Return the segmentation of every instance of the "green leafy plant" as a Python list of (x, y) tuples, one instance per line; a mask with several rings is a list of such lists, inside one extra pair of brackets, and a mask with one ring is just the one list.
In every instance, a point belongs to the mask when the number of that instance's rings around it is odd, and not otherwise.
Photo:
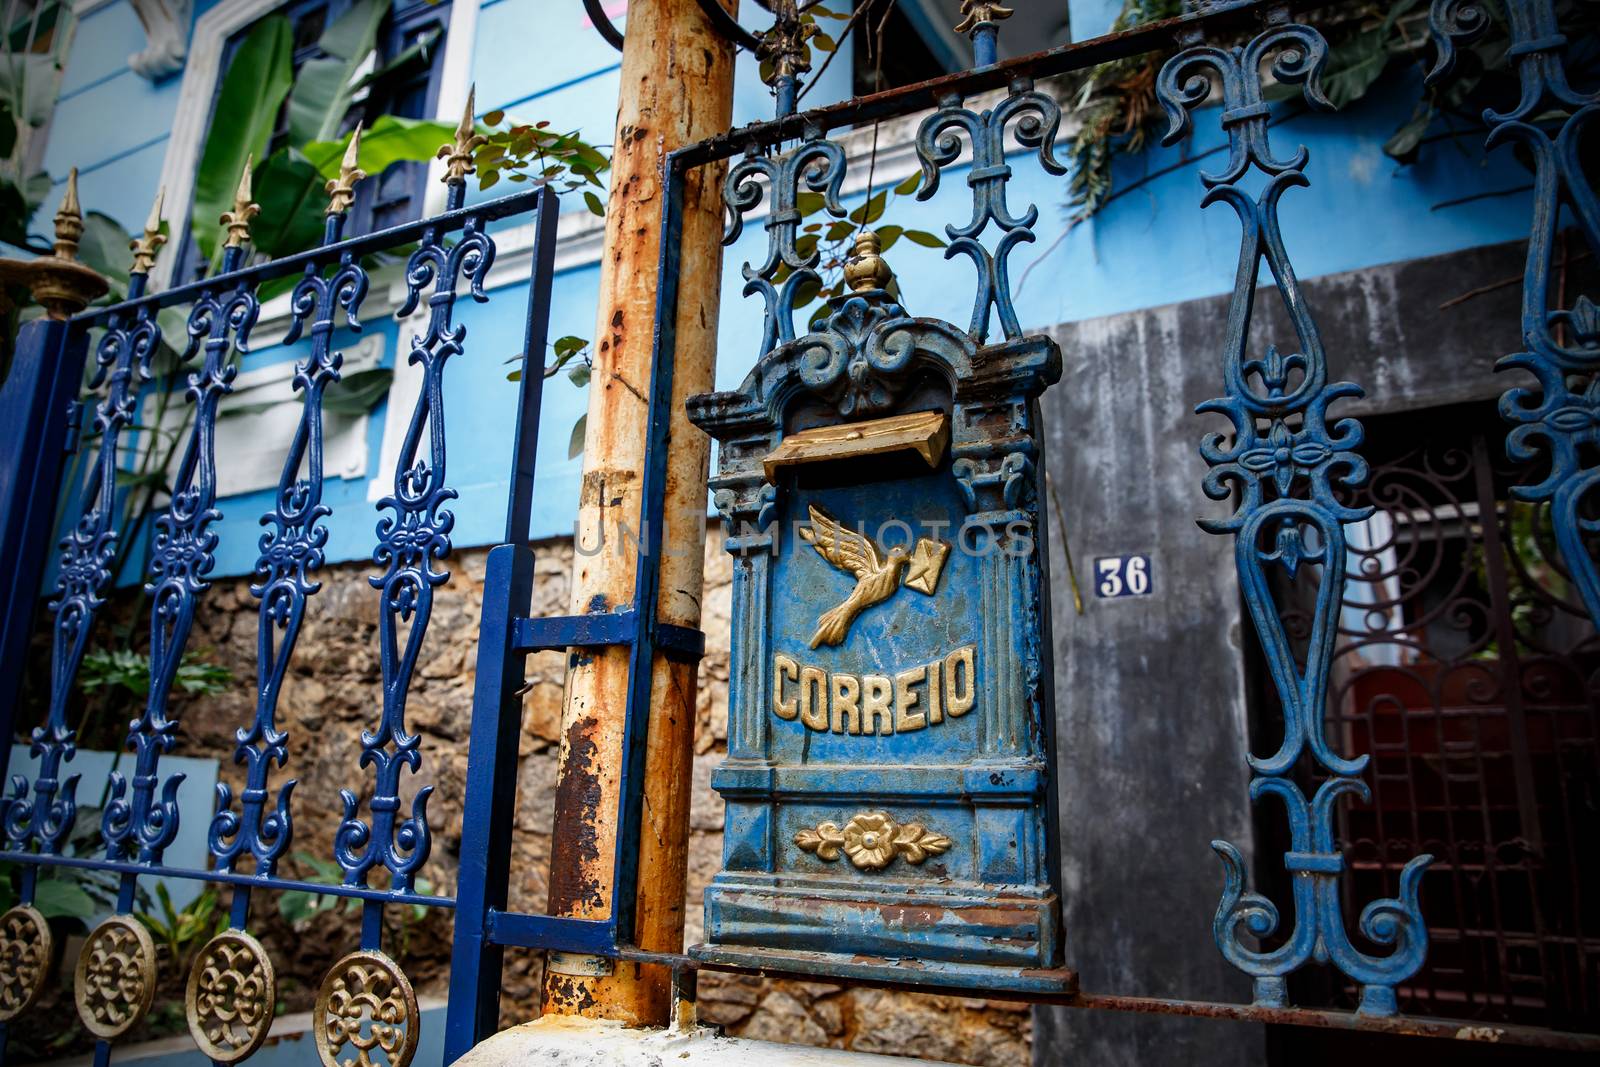
[[(358, 92), (417, 57), (416, 48), (362, 79), (355, 75), (375, 52), (378, 30), (389, 6), (386, 0), (359, 0), (324, 30), (317, 43), (322, 55), (293, 68), (293, 28), (286, 15), (271, 15), (258, 21), (236, 48), (221, 84), (197, 173), (189, 227), (200, 254), (214, 266), (219, 263), (224, 232), (219, 216), (229, 208), (247, 161), (253, 161), (253, 190), (262, 210), (252, 228), (252, 247), (263, 256), (280, 257), (311, 248), (321, 239), (326, 180), (335, 177), (352, 132), (341, 132)], [(360, 145), (357, 165), (374, 177), (396, 162), (427, 161), (453, 134), (448, 124), (383, 115), (370, 122)], [(287, 106), (287, 144), (272, 145), (279, 114)]]
[[(1069, 169), (1068, 204), (1073, 210), (1072, 223), (1089, 218), (1103, 206), (1113, 191), (1113, 162), (1118, 153), (1136, 153), (1146, 147), (1162, 116), (1155, 94), (1156, 76), (1165, 57), (1160, 55), (1140, 55), (1096, 66), (1075, 84), (1069, 82), (1061, 94), (1080, 124), (1078, 132), (1069, 139), (1064, 156)], [(1182, 13), (1180, 0), (1126, 0), (1109, 32), (1120, 32), (1145, 23), (1172, 17)]]
[[(349, 917), (361, 912), (363, 901), (353, 897), (342, 897), (336, 894), (290, 891), (278, 895), (278, 913), (297, 931), (302, 931), (319, 915), (340, 911)], [(301, 880), (321, 885), (336, 886), (343, 883), (344, 872), (334, 863), (303, 851), (295, 851), (292, 858), (305, 870)], [(399, 939), (395, 949), (403, 957), (413, 928), (427, 918), (429, 908), (420, 904), (411, 904), (391, 911), (399, 917)], [(418, 877), (413, 880), (414, 892), (428, 896), (434, 890), (429, 879)]]
[[(119, 886), (119, 877), (113, 873), (59, 866), (42, 866), (37, 869), (34, 905), (47, 920), (64, 922), (76, 930), (88, 930), (88, 924), (95, 916), (114, 910)], [(62, 848), (62, 854), (69, 857), (94, 855), (104, 846), (100, 836), (101, 807), (92, 805), (80, 805)], [(0, 864), (0, 912), (8, 909), (20, 900), (21, 867), (13, 863)]]
[[(1427, 4), (1422, 0), (1395, 0), (1391, 3), (1367, 3), (1333, 9), (1317, 22), (1330, 47), (1321, 83), (1330, 102), (1342, 110), (1364, 100), (1388, 73), (1410, 66), (1418, 73), (1414, 78), (1390, 83), (1395, 91), (1415, 94), (1409, 115), (1386, 140), (1382, 150), (1399, 164), (1414, 163), (1422, 147), (1433, 140), (1483, 137), (1481, 116), (1486, 94), (1513, 77), (1506, 53), (1510, 35), (1499, 3), (1483, 0), (1492, 21), (1490, 32), (1464, 50), (1467, 57), (1453, 76), (1429, 88), (1419, 75), (1432, 63), (1434, 53), (1427, 26)], [(1064, 151), (1071, 170), (1067, 207), (1072, 211), (1067, 231), (1137, 184), (1117, 190), (1113, 168), (1117, 158), (1143, 152), (1163, 131), (1166, 121), (1155, 97), (1155, 80), (1166, 55), (1150, 54), (1104, 64), (1058, 84), (1057, 91), (1081, 124)], [(1557, 2), (1559, 20), (1569, 40), (1592, 42), (1600, 25), (1600, 6), (1575, 0)], [(1112, 28), (1115, 32), (1182, 13), (1179, 0), (1126, 0)], [(1596, 59), (1592, 44), (1569, 54), (1568, 65), (1589, 69), (1579, 82), (1591, 77)], [(1269, 87), (1268, 94), (1281, 97), (1300, 92), (1297, 86)], [(1201, 156), (1192, 156), (1179, 165), (1193, 165)]]
[[(914, 195), (921, 185), (922, 175), (920, 169), (892, 187), (872, 192), (862, 204), (849, 212), (845, 218), (805, 222), (795, 242), (795, 251), (804, 258), (819, 252), (817, 272), (822, 280), (798, 286), (795, 303), (797, 311), (811, 308), (810, 326), (816, 328), (828, 311), (827, 301), (845, 292), (844, 267), (850, 256), (856, 236), (865, 227), (873, 226), (880, 240), (881, 251), (886, 253), (901, 240), (927, 248), (944, 248), (948, 242), (931, 232), (894, 225), (876, 226), (897, 198)], [(821, 193), (801, 192), (795, 200), (802, 219), (811, 219), (825, 211), (825, 196)], [(773, 280), (779, 286), (793, 273), (786, 265), (781, 264)], [(893, 280), (888, 288), (892, 296), (899, 298), (898, 280)]]
[[(120, 689), (141, 698), (149, 694), (150, 656), (125, 649), (91, 651), (84, 656), (79, 673), (80, 684), (85, 691)], [(216, 664), (185, 659), (177, 668), (175, 686), (190, 695), (215, 695), (226, 691), (227, 684), (232, 681), (232, 672), (226, 667)]]
[[(279, 894), (277, 905), (280, 914), (295, 930), (302, 930), (315, 916), (342, 908), (346, 914), (353, 915), (359, 912), (362, 902), (357, 898), (346, 898), (335, 895), (296, 891)], [(343, 879), (343, 872), (335, 863), (302, 851), (295, 851), (292, 856), (304, 870), (300, 880), (323, 885), (340, 885)]]
[[(352, 915), (360, 912), (364, 901), (358, 898), (305, 891), (288, 891), (278, 897), (279, 914), (298, 931), (318, 915), (342, 909), (345, 914)], [(344, 871), (331, 861), (298, 850), (293, 853), (294, 859), (305, 871), (300, 880), (320, 885), (337, 886), (343, 883)], [(412, 922), (420, 921), (426, 917), (428, 909), (424, 905), (414, 904), (402, 909)], [(415, 892), (425, 895), (433, 893), (433, 887), (428, 879), (416, 878), (413, 882)]]
[[(590, 341), (573, 335), (567, 335), (549, 344), (555, 356), (543, 369), (543, 376), (548, 379), (565, 370), (571, 383), (580, 388), (587, 387), (593, 365), (589, 353)], [(582, 453), (586, 434), (586, 413), (576, 420), (569, 439), (568, 458), (573, 459)], [(505, 363), (518, 365), (506, 375), (508, 381), (519, 382), (522, 378), (525, 353), (520, 353), (507, 359)]]
[(474, 161), (480, 189), (487, 190), (504, 178), (510, 181), (550, 187), (560, 192), (569, 192), (582, 188), (585, 205), (594, 214), (604, 216), (604, 206), (595, 190), (606, 188), (599, 176), (610, 168), (610, 160), (603, 152), (583, 141), (575, 130), (564, 134), (551, 131), (549, 122), (521, 123), (508, 119), (504, 110), (495, 110), (484, 115), (482, 132), (486, 141), (475, 150)]
[[(197, 174), (190, 230), (202, 256), (217, 264), (224, 232), (219, 217), (229, 208), (246, 162), (254, 159), (253, 190), (262, 210), (252, 227), (252, 247), (265, 256), (280, 257), (312, 247), (322, 238), (325, 183), (336, 176), (354, 131), (344, 128), (358, 95), (423, 59), (438, 42), (434, 33), (363, 77), (358, 74), (373, 56), (389, 0), (357, 0), (316, 42), (322, 54), (294, 69), (292, 27), (286, 16), (274, 15), (260, 20), (240, 43), (224, 76)], [(506, 124), (503, 112), (492, 112), (479, 129), (487, 140), (474, 155), (482, 189), (502, 179), (560, 185), (565, 191), (587, 183), (603, 187), (597, 176), (610, 164), (605, 155), (573, 134), (551, 134), (546, 124)], [(389, 115), (369, 116), (358, 148), (358, 166), (374, 178), (396, 163), (429, 161), (454, 135), (454, 124)], [(287, 143), (273, 146), (273, 133), (282, 110), (287, 109)], [(600, 201), (591, 193), (586, 199), (592, 208)]]
[(172, 970), (186, 976), (191, 968), (194, 953), (228, 925), (227, 912), (219, 908), (220, 894), (214, 886), (206, 886), (197, 897), (180, 910), (175, 909), (164, 883), (156, 881), (154, 893), (161, 914), (157, 915), (144, 911), (135, 911), (135, 917), (150, 933), (157, 946), (174, 965)]
[(50, 245), (29, 235), (29, 222), (53, 186), (50, 176), (42, 170), (28, 171), (28, 141), (41, 130), (50, 117), (62, 64), (54, 33), (63, 13), (59, 2), (34, 5), (7, 5), (6, 16), (16, 21), (3, 25), (4, 40), (0, 50), (0, 241), (42, 254), (50, 252)]
[[(149, 691), (150, 656), (125, 648), (95, 649), (86, 654), (81, 664), (78, 678), (85, 695), (90, 698), (78, 727), (80, 743), (118, 747), (123, 740), (119, 730), (129, 709), (143, 702)], [(176, 688), (189, 695), (215, 695), (225, 692), (233, 676), (229, 668), (187, 656), (179, 665), (174, 682)]]

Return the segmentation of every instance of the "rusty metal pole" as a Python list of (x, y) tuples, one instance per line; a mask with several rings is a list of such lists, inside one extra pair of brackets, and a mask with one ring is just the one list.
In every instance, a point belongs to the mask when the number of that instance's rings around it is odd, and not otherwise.
[[(577, 536), (586, 553), (575, 556), (573, 612), (617, 609), (632, 601), (639, 528), (664, 173), (668, 152), (726, 129), (731, 121), (734, 47), (712, 30), (697, 0), (632, 0), (628, 10), (595, 341)], [(713, 388), (721, 265), (722, 167), (705, 167), (690, 175), (685, 192), (663, 557), (657, 610), (660, 621), (691, 627), (700, 623), (709, 439), (686, 421), (684, 398)], [(629, 659), (626, 647), (586, 651), (569, 666), (552, 846), (550, 914), (603, 919), (610, 893)], [(646, 949), (678, 951), (682, 938), (697, 668), (657, 655), (653, 663), (636, 914), (636, 942)], [(666, 968), (551, 954), (542, 995), (544, 1012), (609, 1018), (635, 1025), (665, 1025), (670, 1013), (670, 975)], [(718, 0), (734, 12), (738, 0)]]

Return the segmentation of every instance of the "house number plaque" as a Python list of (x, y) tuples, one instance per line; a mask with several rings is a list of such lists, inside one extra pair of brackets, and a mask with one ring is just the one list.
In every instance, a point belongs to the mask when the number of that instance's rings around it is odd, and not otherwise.
[(886, 273), (870, 244), (851, 266), (852, 291), (833, 299), (821, 328), (768, 350), (739, 390), (691, 398), (690, 418), (720, 442), (720, 465), (712, 484), (734, 562), (729, 754), (712, 779), (727, 806), (723, 866), (706, 892), (706, 943), (692, 950), (704, 960), (775, 970), (961, 988), (1063, 990), (1074, 980), (1062, 961), (1043, 516), (1038, 507), (1040, 448), (1035, 399), (1060, 373), (1060, 353), (1047, 338), (1018, 338), (983, 347), (948, 322), (909, 316), (884, 288)]

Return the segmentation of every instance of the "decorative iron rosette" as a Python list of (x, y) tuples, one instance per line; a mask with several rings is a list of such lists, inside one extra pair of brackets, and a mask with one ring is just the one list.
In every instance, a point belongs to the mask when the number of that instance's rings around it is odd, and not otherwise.
[(0, 915), (0, 1023), (6, 1023), (17, 1017), (34, 1004), (43, 989), (50, 970), (54, 948), (52, 935), (46, 920), (38, 910), (28, 905), (19, 905)]
[(245, 930), (229, 929), (212, 938), (196, 957), (188, 979), (185, 1002), (189, 1031), (198, 1048), (213, 1062), (227, 1064), (241, 1062), (260, 1048), (270, 1030), (276, 999), (276, 980), (273, 964), (261, 944)]
[(153, 1001), (157, 977), (155, 949), (151, 936), (140, 922), (131, 915), (113, 915), (94, 929), (81, 950), (75, 970), (75, 998), (78, 1012), (86, 1028), (98, 1038), (114, 1039), (132, 1028), (149, 1010)]
[(329, 970), (318, 992), (314, 1015), (318, 1054), (324, 1067), (374, 1067), (373, 1049), (381, 1049), (389, 1067), (407, 1067), (415, 1053), (420, 1035), (418, 1006), (414, 990), (399, 965), (380, 951), (361, 950), (346, 955)]

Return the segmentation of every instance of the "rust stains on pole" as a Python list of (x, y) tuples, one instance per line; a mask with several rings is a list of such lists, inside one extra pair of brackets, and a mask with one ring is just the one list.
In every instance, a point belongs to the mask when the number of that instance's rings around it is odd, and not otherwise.
[[(631, 602), (638, 541), (665, 158), (670, 151), (728, 129), (732, 111), (733, 46), (713, 32), (697, 0), (632, 0), (628, 12), (590, 388), (573, 591), (574, 612), (614, 610)], [(686, 422), (684, 398), (713, 388), (721, 263), (722, 165), (695, 170), (685, 188), (679, 304), (662, 569), (657, 609), (662, 622), (697, 627), (700, 621), (709, 439)], [(628, 672), (628, 649), (585, 650), (569, 663), (552, 847), (550, 914), (600, 919), (608, 913)], [(636, 941), (644, 949), (677, 951), (682, 941), (696, 668), (657, 656), (653, 663), (636, 915)], [(664, 1025), (670, 1012), (670, 972), (661, 966), (619, 961), (614, 968), (558, 955), (548, 965), (542, 999), (545, 1012), (611, 1018), (638, 1025)], [(734, 12), (738, 0), (718, 0)]]

